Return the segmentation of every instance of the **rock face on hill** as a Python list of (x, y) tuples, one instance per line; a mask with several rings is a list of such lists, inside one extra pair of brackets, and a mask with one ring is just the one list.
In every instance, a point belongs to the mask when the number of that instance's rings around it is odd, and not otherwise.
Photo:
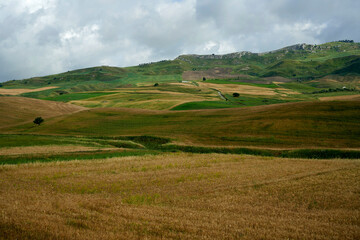
[(181, 55), (175, 59), (185, 61), (189, 58), (206, 59), (214, 59), (218, 60), (223, 59), (239, 59), (245, 56), (262, 56), (271, 54), (275, 54), (293, 52), (300, 52), (315, 53), (318, 51), (325, 51), (329, 50), (345, 52), (350, 49), (360, 49), (360, 44), (352, 41), (341, 41), (337, 42), (329, 43), (319, 45), (315, 45), (303, 43), (289, 46), (276, 50), (266, 52), (258, 53), (254, 53), (247, 51), (236, 52), (228, 54), (218, 55), (217, 54), (201, 55), (193, 54)]
[(185, 60), (187, 56), (188, 57), (192, 57), (202, 59), (234, 59), (243, 57), (245, 55), (250, 55), (254, 54), (257, 55), (257, 53), (252, 53), (247, 51), (243, 51), (241, 52), (237, 52), (228, 54), (220, 55), (210, 54), (212, 55), (199, 55), (193, 54), (185, 55), (181, 55), (175, 59), (181, 60)]

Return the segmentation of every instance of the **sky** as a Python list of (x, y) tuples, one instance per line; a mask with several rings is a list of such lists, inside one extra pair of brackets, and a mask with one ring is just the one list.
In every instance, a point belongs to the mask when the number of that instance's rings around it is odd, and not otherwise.
[(316, 44), (345, 39), (360, 41), (360, 0), (354, 0), (152, 0), (5, 0), (0, 0), (0, 82), (58, 73), (81, 68), (104, 65), (124, 67), (162, 60), (173, 59), (182, 54), (222, 54), (240, 51), (265, 52), (300, 43)]

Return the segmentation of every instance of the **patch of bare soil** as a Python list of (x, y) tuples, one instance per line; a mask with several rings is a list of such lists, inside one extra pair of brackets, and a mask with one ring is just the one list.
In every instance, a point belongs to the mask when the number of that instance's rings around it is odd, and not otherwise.
[(51, 89), (58, 88), (57, 86), (53, 86), (49, 87), (45, 87), (34, 89), (8, 89), (0, 88), (0, 94), (7, 95), (17, 95), (25, 93), (34, 92), (42, 91)]
[(320, 97), (319, 100), (324, 101), (360, 101), (360, 95), (347, 95), (343, 96), (338, 96), (324, 97)]
[(332, 75), (326, 75), (328, 76), (323, 76), (325, 77), (319, 79), (319, 81), (326, 80), (330, 79), (335, 81), (338, 82), (346, 82), (359, 83), (360, 81), (360, 77), (358, 76), (348, 76)]
[(278, 94), (273, 90), (275, 89), (252, 86), (247, 85), (229, 84), (217, 84), (200, 82), (199, 85), (202, 87), (206, 87), (211, 89), (215, 89), (225, 94), (231, 94), (235, 92), (240, 93), (238, 94), (257, 95), (261, 95), (272, 96)]
[(284, 88), (277, 88), (277, 92), (278, 91), (283, 94), (300, 94), (302, 93), (298, 92), (288, 89)]

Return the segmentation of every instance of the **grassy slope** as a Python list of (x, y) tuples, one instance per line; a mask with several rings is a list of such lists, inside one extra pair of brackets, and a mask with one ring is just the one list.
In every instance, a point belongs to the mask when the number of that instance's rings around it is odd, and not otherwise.
[(45, 98), (44, 100), (58, 101), (67, 102), (77, 100), (87, 99), (102, 96), (106, 95), (115, 94), (112, 92), (85, 92), (81, 93), (73, 93), (60, 95), (52, 97)]
[[(168, 82), (173, 82), (181, 80), (181, 74), (180, 70), (176, 70), (172, 71), (172, 66), (178, 66), (179, 62), (175, 61), (168, 64), (156, 63), (149, 65), (151, 67), (143, 66), (124, 68), (102, 66), (76, 70), (58, 74), (21, 80), (22, 81), (9, 81), (1, 84), (3, 88), (37, 88), (41, 86), (56, 86), (60, 87), (56, 91), (62, 90), (69, 93), (73, 92), (92, 91), (108, 89), (125, 86), (135, 86), (136, 84), (143, 83)], [(48, 92), (25, 94), (25, 96), (40, 98), (49, 97), (56, 95), (53, 91), (46, 91)]]
[(196, 70), (210, 69), (216, 67), (228, 67), (232, 68), (234, 73), (247, 74), (257, 76), (279, 76), (291, 78), (305, 78), (323, 76), (334, 73), (336, 71), (344, 75), (351, 73), (357, 73), (357, 70), (351, 66), (358, 62), (360, 51), (360, 47), (359, 43), (328, 43), (317, 46), (306, 45), (304, 49), (297, 49), (295, 50), (290, 47), (260, 55), (256, 54), (248, 53), (240, 58), (224, 57), (221, 59), (217, 59), (210, 56), (206, 59), (191, 55), (180, 56), (181, 59), (193, 65)]
[[(125, 68), (109, 67), (105, 66), (82, 69), (59, 74), (3, 83), (3, 88), (35, 88), (47, 86), (55, 86), (58, 88), (35, 92), (21, 94), (27, 97), (58, 101), (70, 102), (82, 106), (95, 108), (104, 107), (120, 107), (165, 110), (171, 109), (176, 110), (209, 109), (265, 105), (284, 102), (316, 100), (321, 97), (329, 96), (358, 94), (360, 90), (357, 66), (359, 61), (360, 48), (358, 43), (329, 43), (318, 46), (290, 47), (264, 54), (254, 54), (248, 53), (241, 57), (224, 57), (220, 59), (189, 55), (181, 56), (177, 59), (170, 61), (164, 61)], [(224, 102), (214, 89), (199, 88), (199, 83), (193, 82), (193, 87), (174, 86), (168, 83), (176, 83), (181, 81), (184, 71), (195, 71), (210, 69), (216, 77), (216, 69), (224, 73), (227, 79), (213, 79), (205, 82), (209, 84), (214, 83), (220, 87), (213, 87), (219, 89), (229, 84), (267, 88), (277, 94), (269, 97), (255, 96), (246, 91), (240, 91), (241, 98), (232, 98), (232, 92), (222, 92), (230, 102)], [(164, 92), (163, 94), (148, 92), (156, 82), (160, 84), (156, 89)], [(103, 90), (117, 89), (118, 94), (103, 91)], [(344, 86), (353, 91), (341, 91)], [(278, 79), (284, 83), (270, 83)], [(147, 93), (143, 92), (145, 86), (149, 89)], [(267, 76), (276, 76), (271, 78), (261, 78)], [(228, 75), (232, 73), (241, 75)], [(176, 95), (168, 92), (178, 93)]]
[(82, 135), (112, 136), (121, 135), (151, 135), (169, 137), (187, 144), (224, 145), (245, 146), (287, 147), (302, 148), (307, 147), (358, 148), (360, 144), (360, 117), (359, 101), (349, 101), (339, 102), (313, 102), (293, 103), (234, 109), (171, 112), (123, 109), (96, 109), (84, 111), (67, 116), (57, 118), (47, 121), (42, 126), (34, 128), (29, 124), (6, 129), (6, 131), (28, 133)]
[(178, 105), (172, 108), (171, 110), (185, 110), (204, 109), (214, 109), (225, 108), (229, 108), (240, 107), (238, 106), (227, 102), (221, 101), (198, 101), (194, 102), (189, 102)]
[(161, 153), (153, 148), (153, 144), (159, 144), (168, 143), (168, 139), (149, 137), (142, 137), (132, 136), (112, 138), (106, 137), (95, 138), (93, 137), (66, 136), (38, 135), (24, 134), (0, 134), (0, 165), (7, 164), (17, 164), (37, 162), (67, 161), (76, 159), (80, 160), (89, 159), (97, 159), (114, 157), (135, 156), (150, 154), (152, 155)]
[[(294, 50), (291, 46), (286, 48), (264, 54), (246, 54), (240, 58), (225, 57), (221, 59), (200, 58), (192, 55), (181, 56), (175, 60), (140, 65), (135, 67), (122, 68), (110, 67), (105, 66), (82, 69), (54, 75), (33, 78), (20, 81), (11, 81), (1, 84), (6, 88), (33, 88), (43, 86), (57, 86), (61, 87), (56, 91), (63, 90), (69, 92), (73, 92), (90, 91), (108, 89), (119, 86), (134, 85), (143, 83), (168, 82), (172, 82), (181, 80), (181, 74), (187, 70), (196, 70), (209, 69), (217, 67), (228, 68), (232, 69), (233, 73), (260, 76), (280, 76), (290, 78), (299, 78), (304, 79), (324, 76), (335, 73), (341, 75), (354, 74), (358, 74), (358, 66), (360, 50), (359, 43), (342, 43), (328, 43), (317, 46), (306, 45), (304, 48)], [(49, 97), (56, 95), (53, 90), (48, 92), (26, 94), (26, 96), (34, 97), (38, 98)]]
[(151, 109), (164, 110), (172, 108), (174, 106), (187, 102), (195, 101), (218, 100), (219, 98), (214, 90), (202, 89), (190, 84), (186, 86), (171, 84), (161, 84), (156, 87), (152, 86), (148, 86), (129, 88), (125, 88), (113, 90), (112, 94), (85, 99), (72, 101), (71, 103), (87, 107), (121, 107), (132, 108)]
[(19, 124), (23, 122), (33, 121), (36, 117), (42, 116), (43, 118), (47, 118), (71, 113), (85, 109), (85, 108), (69, 104), (47, 101), (40, 100), (36, 99), (32, 99), (21, 97), (4, 97), (0, 97), (0, 112), (3, 114), (1, 120), (1, 124), (0, 129), (9, 125)]

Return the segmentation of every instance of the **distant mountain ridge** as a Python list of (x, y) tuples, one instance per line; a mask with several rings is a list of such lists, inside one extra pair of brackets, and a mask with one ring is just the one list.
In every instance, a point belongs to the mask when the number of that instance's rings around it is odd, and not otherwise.
[[(271, 54), (284, 52), (287, 53), (290, 51), (304, 51), (314, 53), (318, 51), (335, 49), (333, 50), (344, 50), (348, 49), (348, 46), (343, 49), (340, 49), (345, 46), (341, 44), (351, 44), (353, 49), (360, 49), (360, 43), (356, 43), (352, 40), (348, 40), (350, 42), (343, 42), (347, 40), (344, 40), (342, 41), (327, 43), (319, 45), (315, 45), (303, 43), (289, 46), (279, 49), (271, 51), (263, 52), (259, 53), (255, 53), (248, 51), (243, 51), (224, 54), (207, 54), (203, 55), (199, 54), (186, 54), (178, 56), (176, 59), (182, 60), (186, 57), (194, 57), (202, 59), (233, 59), (240, 58), (246, 55), (252, 55), (263, 56), (267, 54)], [(333, 45), (333, 43), (340, 43), (337, 45)]]
[(137, 86), (139, 84), (149, 84), (181, 81), (185, 75), (194, 77), (198, 80), (202, 80), (206, 72), (212, 79), (237, 78), (244, 75), (243, 80), (249, 82), (253, 81), (262, 82), (263, 78), (274, 77), (285, 78), (289, 81), (304, 81), (323, 78), (329, 75), (336, 75), (343, 77), (360, 78), (360, 44), (346, 39), (346, 41), (331, 42), (318, 45), (304, 44), (298, 44), (263, 53), (253, 53), (245, 51), (219, 55), (215, 54), (201, 55), (191, 54), (179, 56), (173, 60), (166, 60), (122, 68), (118, 67), (100, 66), (75, 70), (57, 74), (20, 80), (14, 80), (6, 82), (0, 84), (1, 88), (36, 88), (56, 86), (58, 88), (35, 93), (27, 93), (22, 96), (42, 98), (76, 92), (96, 91), (121, 87)]

